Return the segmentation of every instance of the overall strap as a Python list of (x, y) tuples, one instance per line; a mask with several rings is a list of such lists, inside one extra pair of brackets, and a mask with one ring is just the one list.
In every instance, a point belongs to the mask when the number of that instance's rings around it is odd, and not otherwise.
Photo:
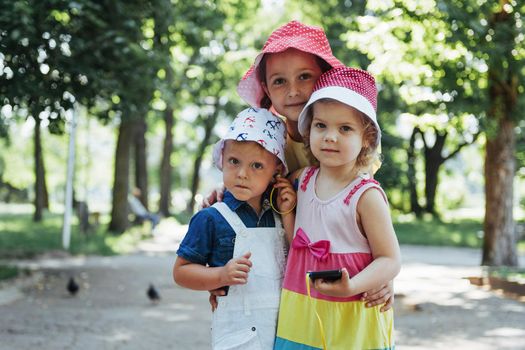
[(216, 209), (224, 218), (230, 225), (234, 230), (237, 233), (242, 230), (246, 229), (246, 227), (242, 221), (237, 214), (230, 209), (225, 203), (221, 202), (217, 202), (211, 206)]

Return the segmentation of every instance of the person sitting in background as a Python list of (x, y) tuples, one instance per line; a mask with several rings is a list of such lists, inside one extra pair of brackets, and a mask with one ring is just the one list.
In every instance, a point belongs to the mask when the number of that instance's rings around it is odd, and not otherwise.
[(136, 217), (141, 223), (144, 220), (150, 220), (153, 230), (160, 221), (160, 217), (156, 214), (149, 212), (140, 200), (141, 192), (139, 188), (134, 188), (130, 194), (128, 194), (128, 203), (130, 210)]

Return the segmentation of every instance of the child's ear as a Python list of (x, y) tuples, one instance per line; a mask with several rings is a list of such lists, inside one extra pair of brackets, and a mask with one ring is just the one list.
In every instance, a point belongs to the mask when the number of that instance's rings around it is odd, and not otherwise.
[(265, 82), (260, 82), (260, 84), (263, 90), (267, 96), (269, 96), (269, 92), (267, 86)]

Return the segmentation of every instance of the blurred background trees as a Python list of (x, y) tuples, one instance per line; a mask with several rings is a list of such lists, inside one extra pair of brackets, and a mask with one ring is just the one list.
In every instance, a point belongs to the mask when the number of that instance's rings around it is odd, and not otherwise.
[(142, 203), (147, 209), (185, 221), (193, 213), (198, 193), (206, 192), (220, 181), (219, 172), (211, 170), (210, 147), (243, 104), (234, 89), (272, 30), (293, 18), (324, 27), (336, 56), (347, 65), (368, 69), (376, 76), (379, 89), (379, 118), (383, 131), (383, 166), (376, 176), (386, 189), (396, 216), (439, 217), (458, 207), (478, 207), (484, 214), (483, 264), (515, 266), (517, 234), (513, 209), (523, 207), (525, 172), (524, 60), (525, 56), (524, 3), (517, 1), (442, 0), (344, 1), (182, 1), (172, 0), (130, 1), (0, 0), (0, 201), (32, 201), (35, 221), (43, 220), (45, 210), (61, 211), (65, 178), (66, 127), (74, 110), (79, 119), (75, 188), (76, 200), (86, 202), (92, 211), (109, 214), (108, 229), (116, 233), (124, 232), (129, 224), (127, 196), (134, 187), (140, 189)]

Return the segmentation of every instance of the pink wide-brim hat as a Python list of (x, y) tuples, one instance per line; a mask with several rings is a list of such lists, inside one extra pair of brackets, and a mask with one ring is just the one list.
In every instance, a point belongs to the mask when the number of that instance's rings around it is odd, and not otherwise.
[(314, 26), (309, 26), (294, 20), (276, 29), (270, 36), (263, 47), (261, 52), (256, 58), (253, 64), (238, 84), (237, 89), (239, 96), (250, 105), (253, 107), (260, 107), (260, 102), (264, 94), (261, 84), (257, 77), (257, 68), (265, 53), (279, 53), (291, 48), (295, 49), (318, 56), (326, 62), (333, 68), (344, 66), (333, 54), (327, 38), (322, 28)]
[(310, 127), (311, 121), (308, 111), (312, 104), (321, 99), (332, 99), (352, 107), (360, 111), (372, 121), (378, 132), (377, 146), (379, 145), (381, 132), (377, 119), (377, 90), (374, 77), (366, 71), (360, 69), (343, 67), (333, 69), (320, 76), (314, 87), (312, 95), (300, 114), (298, 121), (298, 128), (301, 135), (305, 136)]

